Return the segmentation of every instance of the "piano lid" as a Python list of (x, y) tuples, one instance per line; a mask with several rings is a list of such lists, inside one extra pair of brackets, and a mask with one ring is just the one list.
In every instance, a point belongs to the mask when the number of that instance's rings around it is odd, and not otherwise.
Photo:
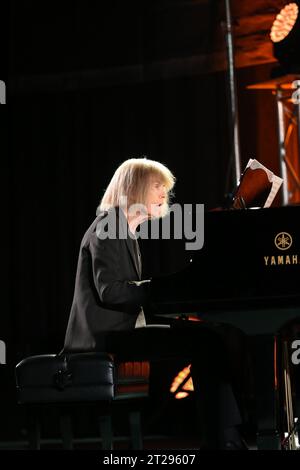
[(157, 277), (152, 280), (152, 310), (156, 313), (188, 312), (195, 312), (201, 309), (240, 308), (256, 304), (260, 306), (283, 303), (300, 305), (300, 206), (289, 206), (277, 208), (235, 210), (204, 213), (204, 247), (197, 252), (189, 251), (191, 261), (186, 268), (173, 274)]

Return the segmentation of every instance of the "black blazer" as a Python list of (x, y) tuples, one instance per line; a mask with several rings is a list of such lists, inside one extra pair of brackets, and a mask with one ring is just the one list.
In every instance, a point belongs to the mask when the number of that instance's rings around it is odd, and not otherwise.
[(134, 328), (137, 317), (148, 296), (149, 282), (138, 283), (141, 279), (141, 265), (138, 258), (138, 242), (129, 237), (127, 220), (122, 210), (117, 210), (116, 226), (117, 230), (115, 239), (107, 238), (102, 240), (99, 234), (108, 229), (104, 223), (111, 211), (100, 214), (88, 229), (83, 237), (80, 248), (75, 285), (74, 296), (65, 338), (64, 351), (82, 351), (101, 350), (105, 349), (105, 333), (114, 330), (124, 330)]

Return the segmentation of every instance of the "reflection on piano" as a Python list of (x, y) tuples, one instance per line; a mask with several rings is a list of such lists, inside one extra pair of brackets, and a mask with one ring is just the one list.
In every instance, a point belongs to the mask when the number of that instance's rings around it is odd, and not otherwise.
[[(161, 315), (197, 315), (204, 320), (229, 324), (239, 328), (250, 338), (256, 389), (255, 395), (257, 418), (257, 438), (258, 448), (277, 449), (281, 448), (282, 428), (280, 417), (283, 407), (290, 410), (292, 405), (290, 393), (284, 397), (284, 402), (280, 401), (281, 370), (278, 366), (278, 335), (282, 327), (292, 321), (300, 318), (300, 206), (290, 206), (279, 208), (234, 210), (206, 213), (204, 247), (198, 252), (190, 252), (191, 263), (184, 269), (176, 273), (152, 279), (152, 312)], [(289, 364), (284, 364), (286, 373)]]

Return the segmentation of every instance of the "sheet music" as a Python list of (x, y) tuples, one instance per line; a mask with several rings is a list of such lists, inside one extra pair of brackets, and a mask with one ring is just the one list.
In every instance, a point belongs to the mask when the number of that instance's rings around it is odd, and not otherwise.
[(252, 170), (259, 169), (263, 169), (266, 173), (268, 177), (269, 180), (272, 184), (271, 190), (267, 199), (263, 207), (266, 208), (270, 207), (275, 197), (283, 182), (283, 179), (277, 176), (270, 170), (255, 159), (249, 159), (246, 168), (250, 167)]

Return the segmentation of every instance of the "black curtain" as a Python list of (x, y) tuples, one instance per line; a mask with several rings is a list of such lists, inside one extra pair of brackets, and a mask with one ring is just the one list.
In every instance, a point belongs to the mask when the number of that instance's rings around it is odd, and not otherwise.
[[(19, 356), (39, 350), (54, 351), (61, 346), (72, 299), (78, 249), (84, 232), (95, 216), (96, 207), (116, 167), (125, 159), (144, 155), (163, 162), (173, 171), (177, 178), (174, 202), (204, 203), (207, 209), (221, 203), (226, 162), (226, 151), (223, 146), (227, 122), (220, 117), (226, 113), (221, 88), (225, 86), (218, 75), (157, 82), (60, 93), (21, 94), (11, 99), (10, 131), (11, 183), (8, 203), (9, 207), (11, 255), (10, 264), (11, 282), (10, 295), (11, 303), (9, 316), (14, 334), (14, 345)], [(164, 254), (164, 267), (159, 264), (159, 244), (155, 243), (157, 255), (144, 256), (145, 275), (154, 271), (173, 269), (175, 253)], [(181, 260), (178, 253), (178, 268)]]
[[(0, 369), (2, 386), (1, 393), (2, 411), (7, 417), (16, 406), (14, 372), (15, 364), (24, 357), (34, 354), (58, 352), (62, 347), (72, 299), (79, 245), (84, 232), (93, 220), (98, 203), (117, 166), (127, 158), (145, 156), (165, 163), (174, 173), (177, 179), (174, 202), (185, 203), (203, 203), (208, 210), (223, 203), (228, 159), (228, 127), (225, 72), (209, 74), (182, 72), (168, 76), (132, 76), (127, 66), (163, 58), (159, 54), (177, 55), (168, 36), (168, 15), (164, 17), (164, 31), (150, 12), (147, 17), (148, 3), (133, 2), (117, 11), (122, 2), (112, 2), (104, 8), (98, 5), (96, 14), (91, 6), (84, 7), (78, 2), (50, 3), (43, 12), (37, 2), (31, 1), (21, 4), (12, 0), (10, 16), (9, 74), (7, 80), (9, 106), (5, 120), (8, 127), (2, 134), (9, 144), (7, 156), (3, 159), (2, 186), (4, 190), (2, 264), (4, 278), (0, 324), (0, 339), (7, 344), (7, 365)], [(187, 255), (179, 244), (154, 242), (142, 244), (145, 277), (179, 269), (187, 262)], [(114, 69), (113, 78), (98, 81), (95, 69), (122, 66), (119, 78)], [(190, 45), (182, 42), (183, 54), (190, 54)], [(190, 44), (195, 44), (194, 35), (189, 35)], [(84, 80), (81, 80), (78, 70), (84, 70)], [(113, 29), (106, 25), (106, 17), (113, 25)], [(188, 37), (189, 31), (181, 31), (182, 37)], [(178, 30), (174, 29), (173, 36), (178, 38)], [(3, 431), (6, 439), (9, 434), (7, 428)], [(176, 21), (182, 20), (179, 11)], [(200, 51), (193, 46), (193, 54)], [(148, 35), (157, 34), (156, 39)], [(196, 23), (194, 29), (199, 34)]]

